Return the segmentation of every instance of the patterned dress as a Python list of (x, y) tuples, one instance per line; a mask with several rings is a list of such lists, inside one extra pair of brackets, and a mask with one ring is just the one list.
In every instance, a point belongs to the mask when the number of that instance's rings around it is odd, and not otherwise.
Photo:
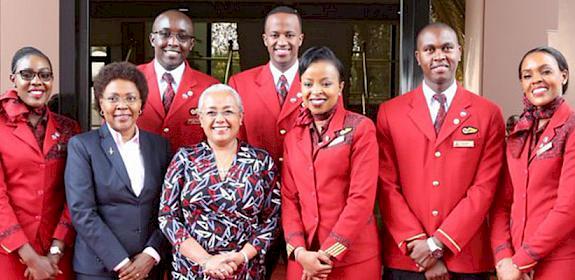
[(208, 253), (213, 254), (240, 250), (248, 242), (256, 248), (258, 253), (247, 265), (238, 268), (235, 279), (263, 279), (265, 274), (264, 260), (266, 252), (279, 231), (280, 193), (277, 168), (268, 153), (263, 150), (255, 148), (243, 142), (239, 143), (237, 153), (225, 179), (220, 180), (214, 154), (207, 142), (202, 142), (192, 147), (180, 149), (173, 159), (166, 174), (160, 206), (159, 220), (161, 229), (173, 246), (172, 276), (176, 279), (210, 279), (203, 272), (200, 265), (183, 256), (179, 251), (180, 244), (188, 238), (194, 238)]

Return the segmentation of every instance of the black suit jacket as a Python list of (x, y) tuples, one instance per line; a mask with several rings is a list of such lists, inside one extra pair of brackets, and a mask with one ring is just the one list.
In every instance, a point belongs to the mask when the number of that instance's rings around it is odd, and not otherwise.
[(109, 129), (105, 123), (100, 129), (87, 132), (73, 137), (68, 144), (68, 156), (65, 174), (66, 195), (74, 226), (78, 234), (76, 240), (74, 250), (74, 271), (84, 274), (113, 277), (117, 275), (112, 269), (124, 259), (136, 255), (148, 246), (153, 247), (162, 257), (167, 253), (168, 243), (159, 229), (157, 217), (163, 179), (169, 160), (169, 144), (164, 138), (139, 129), (140, 146), (145, 168), (144, 188), (139, 196), (134, 195), (126, 168)]

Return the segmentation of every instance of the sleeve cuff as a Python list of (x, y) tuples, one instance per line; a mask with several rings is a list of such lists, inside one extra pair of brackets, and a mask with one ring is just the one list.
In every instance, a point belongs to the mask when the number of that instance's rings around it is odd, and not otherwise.
[(143, 254), (144, 253), (152, 257), (156, 262), (157, 265), (160, 262), (161, 258), (157, 251), (152, 247), (147, 247), (143, 250)]
[(19, 226), (12, 232), (9, 235), (1, 241), (0, 246), (5, 252), (9, 253), (9, 254), (18, 249), (22, 246), (27, 243), (29, 243), (28, 239), (24, 233)]
[(421, 239), (423, 239), (422, 240), (427, 238), (427, 234), (425, 233), (420, 233), (413, 236), (407, 238), (403, 240), (398, 244), (398, 248), (401, 250), (404, 255), (408, 255), (407, 244), (408, 243), (414, 240)]
[(446, 247), (450, 249), (450, 250), (454, 255), (458, 255), (461, 251), (462, 250), (460, 246), (455, 240), (454, 238), (440, 228), (439, 228), (433, 236), (441, 241)]
[(533, 259), (526, 251), (526, 250), (522, 248), (512, 257), (512, 261), (513, 263), (521, 272), (526, 273), (532, 270), (535, 265), (537, 264), (537, 260)]
[(128, 258), (126, 258), (119, 263), (119, 264), (114, 267), (114, 271), (118, 272), (120, 269), (128, 263), (129, 263), (130, 259)]
[(304, 237), (304, 233), (302, 232), (291, 232), (293, 233), (286, 234), (285, 237), (286, 245), (287, 255), (289, 258), (295, 248), (300, 247), (306, 248), (305, 243)]
[(333, 258), (340, 261), (344, 258), (343, 257), (348, 250), (349, 246), (351, 242), (345, 237), (340, 235), (335, 232), (331, 232), (328, 237), (321, 245), (321, 249)]
[(510, 258), (512, 257), (514, 253), (511, 245), (508, 241), (494, 248), (493, 252), (495, 265), (496, 264), (503, 259), (506, 258)]
[(55, 239), (57, 239), (63, 241), (66, 246), (68, 247), (72, 246), (74, 242), (75, 232), (73, 228), (72, 224), (64, 222), (59, 222), (54, 232), (53, 237)]

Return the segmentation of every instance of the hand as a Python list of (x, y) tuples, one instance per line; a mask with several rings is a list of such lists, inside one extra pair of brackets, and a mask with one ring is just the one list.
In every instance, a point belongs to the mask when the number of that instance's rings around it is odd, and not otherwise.
[(528, 280), (530, 278), (526, 275), (525, 275), (514, 266), (511, 258), (504, 258), (497, 263), (496, 268), (497, 276), (499, 280), (520, 280), (525, 279), (526, 276)]
[(242, 265), (244, 265), (245, 261), (243, 255), (239, 252), (230, 252), (232, 253), (228, 253), (228, 257), (232, 262), (236, 264), (237, 267), (239, 267)]
[(425, 272), (425, 276), (426, 280), (449, 280), (450, 276), (446, 266), (445, 265), (442, 260), (437, 260), (435, 264), (435, 265), (430, 268)]
[(139, 280), (147, 278), (149, 273), (156, 263), (154, 258), (147, 254), (142, 252), (137, 255), (129, 262), (120, 269), (119, 274), (119, 280)]
[(431, 255), (431, 252), (427, 244), (426, 240), (421, 240), (417, 239), (412, 241), (407, 244), (407, 248), (410, 253), (410, 258), (415, 261), (418, 267), (420, 272), (427, 270), (436, 264), (437, 259)]
[(48, 257), (36, 255), (37, 256), (32, 258), (25, 263), (27, 267), (24, 273), (24, 278), (32, 280), (37, 280), (54, 279), (58, 274), (62, 274), (62, 271), (58, 268), (57, 264), (53, 264)]
[(326, 279), (333, 267), (333, 263), (329, 257), (326, 253), (321, 251), (320, 252), (310, 251), (303, 249), (298, 252), (297, 256), (296, 261), (302, 265), (303, 271), (302, 280), (321, 279)]
[(237, 269), (238, 265), (234, 261), (232, 258), (232, 254), (228, 253), (222, 253), (224, 254), (213, 255), (207, 259), (204, 266), (204, 270), (207, 275), (213, 278), (220, 279), (225, 279), (230, 277), (234, 274)]

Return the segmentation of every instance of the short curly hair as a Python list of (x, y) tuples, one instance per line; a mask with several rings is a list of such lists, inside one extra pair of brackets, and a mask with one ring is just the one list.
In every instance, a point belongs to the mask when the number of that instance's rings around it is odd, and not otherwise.
[(139, 92), (142, 103), (142, 111), (145, 106), (148, 94), (148, 88), (146, 78), (136, 67), (136, 66), (128, 62), (114, 62), (103, 67), (95, 78), (93, 83), (94, 91), (95, 105), (97, 110), (100, 111), (101, 109), (99, 102), (105, 89), (109, 83), (115, 80), (126, 80), (134, 83)]

